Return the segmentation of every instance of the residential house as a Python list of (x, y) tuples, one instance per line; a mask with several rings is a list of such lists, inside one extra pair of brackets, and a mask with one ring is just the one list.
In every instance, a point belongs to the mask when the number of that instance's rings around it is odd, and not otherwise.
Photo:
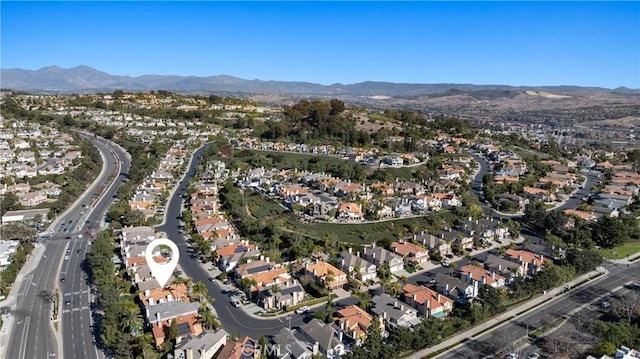
[(461, 279), (471, 284), (475, 285), (476, 282), (478, 282), (478, 286), (484, 285), (488, 285), (495, 288), (505, 287), (505, 278), (501, 275), (495, 273), (497, 272), (492, 272), (480, 267), (478, 267), (472, 264), (468, 264), (460, 268)]
[(29, 207), (36, 206), (45, 202), (47, 198), (47, 197), (44, 193), (40, 192), (29, 192), (20, 197), (19, 202), (22, 206)]
[[(279, 332), (271, 337), (271, 344), (268, 349), (269, 349), (268, 356), (280, 359), (312, 359), (314, 355), (314, 348), (314, 344), (308, 343), (296, 337), (295, 331), (289, 328), (282, 328)], [(316, 351), (319, 347), (315, 347)]]
[(299, 329), (299, 333), (304, 340), (310, 343), (314, 343), (313, 355), (319, 354), (328, 359), (338, 359), (346, 353), (345, 346), (341, 338), (336, 330), (331, 325), (314, 318), (306, 324), (302, 325)]
[(435, 278), (436, 282), (436, 291), (447, 296), (457, 302), (461, 303), (465, 303), (477, 297), (478, 293), (478, 283), (471, 284), (463, 281), (456, 277), (442, 273), (438, 273)]
[(523, 189), (523, 195), (531, 199), (544, 201), (545, 202), (550, 202), (555, 200), (555, 195), (551, 193), (547, 190), (540, 188), (525, 186)]
[(398, 240), (392, 243), (391, 245), (394, 250), (395, 254), (401, 255), (406, 262), (416, 262), (421, 264), (429, 261), (429, 253), (428, 249), (422, 246), (403, 240)]
[(408, 282), (403, 288), (404, 301), (415, 309), (420, 313), (428, 317), (439, 318), (446, 316), (453, 308), (453, 300), (424, 286), (419, 286)]
[(314, 263), (307, 265), (306, 269), (306, 273), (310, 275), (320, 284), (324, 285), (327, 289), (331, 290), (335, 289), (340, 288), (347, 283), (347, 274), (330, 264), (323, 261), (319, 260)]
[(228, 333), (223, 328), (215, 331), (202, 333), (196, 336), (190, 335), (184, 338), (181, 342), (177, 344), (174, 350), (173, 357), (176, 359), (211, 359), (227, 342)]
[(283, 310), (297, 305), (303, 302), (305, 294), (306, 294), (303, 288), (297, 280), (293, 279), (285, 283), (270, 287), (261, 293), (261, 297), (260, 301), (264, 309), (269, 311), (276, 310)]
[(238, 265), (234, 271), (234, 277), (238, 283), (241, 283), (242, 279), (244, 279), (259, 273), (271, 271), (274, 267), (267, 257), (266, 260), (250, 260), (246, 263)]
[(340, 269), (355, 276), (358, 279), (365, 282), (368, 281), (374, 281), (377, 277), (377, 269), (376, 265), (357, 255), (353, 255), (351, 247), (347, 252), (340, 252), (340, 258), (338, 261), (338, 265)]
[(350, 220), (363, 220), (364, 216), (360, 205), (352, 202), (341, 203), (338, 209), (337, 214), (339, 219)]
[[(373, 317), (363, 309), (354, 304), (346, 307), (337, 311), (335, 319), (335, 322), (341, 332), (342, 332), (348, 337), (352, 339), (359, 345), (363, 343), (367, 336), (367, 331), (371, 325)], [(380, 331), (384, 334), (384, 325), (382, 321), (378, 321)]]
[(445, 256), (453, 253), (452, 250), (451, 244), (442, 238), (437, 237), (423, 231), (418, 234), (413, 234), (413, 240), (416, 242), (421, 243), (425, 246), (430, 250), (434, 250), (440, 253), (441, 256)]
[(485, 260), (484, 263), (485, 268), (490, 271), (502, 275), (505, 279), (505, 283), (508, 284), (512, 282), (515, 278), (524, 276), (526, 272), (524, 268), (520, 264), (515, 262), (508, 259), (503, 258), (494, 254), (489, 254)]
[(145, 306), (146, 314), (146, 321), (152, 327), (152, 331), (157, 347), (161, 347), (164, 341), (166, 328), (170, 326), (174, 319), (178, 325), (178, 343), (183, 338), (189, 335), (199, 335), (203, 330), (202, 326), (199, 321), (199, 317), (198, 313), (199, 303), (195, 303), (176, 301), (170, 301), (168, 302)]
[(261, 358), (261, 348), (259, 342), (251, 337), (246, 336), (238, 341), (227, 342), (216, 358), (223, 359), (256, 359)]
[(382, 322), (387, 326), (392, 328), (401, 327), (410, 328), (419, 324), (420, 320), (417, 315), (417, 311), (404, 303), (399, 301), (395, 298), (392, 298), (388, 293), (382, 293), (384, 294), (374, 296), (371, 300), (372, 306), (370, 310), (379, 317), (381, 322)]
[(544, 257), (544, 255), (534, 253), (526, 250), (520, 250), (511, 248), (506, 250), (506, 256), (511, 260), (519, 264), (523, 267), (523, 273), (526, 273), (532, 275), (536, 274), (542, 270), (544, 264), (551, 261), (549, 259)]
[(395, 273), (401, 271), (404, 267), (403, 258), (399, 255), (389, 251), (381, 247), (376, 246), (374, 243), (372, 248), (365, 248), (363, 251), (362, 257), (372, 263), (377, 267), (381, 267), (383, 264), (387, 264), (389, 268), (391, 273)]

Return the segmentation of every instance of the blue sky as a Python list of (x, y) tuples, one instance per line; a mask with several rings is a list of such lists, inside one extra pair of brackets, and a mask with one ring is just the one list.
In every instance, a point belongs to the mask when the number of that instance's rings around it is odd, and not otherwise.
[(202, 76), (223, 74), (250, 79), (317, 82), (324, 84), (361, 82), (366, 80), (417, 83), (460, 83), (526, 85), (567, 85), (640, 88), (640, 2), (265, 2), (8, 2), (3, 0), (0, 4), (1, 26), (1, 64), (3, 68), (37, 69), (49, 65), (68, 67), (87, 65), (112, 74), (137, 76), (144, 74), (169, 74)]

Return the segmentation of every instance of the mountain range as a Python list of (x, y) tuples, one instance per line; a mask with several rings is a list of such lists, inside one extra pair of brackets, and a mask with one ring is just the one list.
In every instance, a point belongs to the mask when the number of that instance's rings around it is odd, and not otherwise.
[(331, 96), (410, 96), (444, 94), (459, 91), (530, 91), (577, 92), (610, 92), (622, 94), (640, 94), (640, 89), (630, 89), (623, 87), (612, 89), (593, 87), (563, 86), (552, 86), (518, 87), (503, 85), (482, 85), (443, 83), (435, 84), (378, 82), (369, 81), (352, 84), (334, 84), (328, 85), (306, 82), (248, 80), (226, 75), (200, 77), (194, 76), (160, 75), (144, 75), (136, 77), (112, 75), (87, 66), (78, 66), (66, 69), (56, 66), (49, 66), (38, 70), (0, 69), (0, 88), (41, 93), (76, 93), (109, 92), (117, 89), (131, 91), (165, 90), (186, 93), (212, 93), (221, 92), (234, 93), (304, 95)]

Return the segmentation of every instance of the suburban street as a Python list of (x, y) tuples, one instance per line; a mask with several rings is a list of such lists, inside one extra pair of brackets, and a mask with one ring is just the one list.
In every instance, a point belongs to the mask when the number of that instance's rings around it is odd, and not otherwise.
[(543, 325), (570, 313), (577, 308), (586, 307), (590, 305), (597, 306), (601, 299), (609, 297), (613, 291), (629, 283), (640, 279), (640, 261), (627, 266), (607, 263), (609, 274), (587, 283), (580, 287), (565, 294), (553, 301), (516, 318), (490, 332), (470, 340), (460, 346), (449, 350), (437, 358), (480, 358), (491, 357), (500, 351), (507, 352), (514, 349), (514, 343), (523, 338)]
[[(18, 296), (10, 309), (15, 314), (7, 351), (7, 358), (52, 358), (56, 357), (69, 358), (98, 358), (98, 354), (92, 339), (89, 287), (84, 278), (84, 273), (81, 267), (87, 248), (88, 239), (84, 232), (88, 230), (96, 230), (112, 200), (112, 196), (120, 185), (121, 179), (106, 191), (103, 198), (91, 209), (91, 194), (102, 186), (107, 184), (109, 177), (113, 175), (118, 176), (119, 167), (114, 156), (109, 148), (114, 146), (103, 143), (92, 136), (81, 135), (93, 141), (106, 158), (101, 175), (89, 188), (68, 210), (57, 217), (42, 243), (45, 247), (42, 257), (36, 268), (24, 276)], [(51, 318), (53, 314), (53, 301), (59, 288), (60, 312), (58, 338), (62, 337), (63, 348), (59, 347), (61, 343), (56, 338)], [(126, 154), (120, 150), (119, 157), (123, 158), (122, 167), (128, 169), (130, 162)], [(83, 238), (78, 240), (78, 234), (83, 234)], [(70, 305), (65, 305), (65, 301), (70, 301)], [(69, 260), (63, 259), (68, 254)], [(64, 282), (59, 281), (64, 278)]]
[[(289, 326), (293, 327), (300, 326), (303, 322), (303, 316), (293, 313), (287, 316), (291, 318), (290, 322), (286, 317), (266, 319), (258, 318), (247, 313), (243, 310), (232, 306), (229, 295), (221, 293), (223, 290), (217, 281), (210, 281), (210, 275), (202, 266), (197, 259), (192, 258), (188, 250), (188, 244), (184, 237), (179, 231), (179, 217), (181, 216), (183, 199), (175, 194), (170, 200), (166, 209), (167, 217), (166, 223), (156, 229), (166, 233), (169, 239), (173, 240), (178, 246), (180, 253), (179, 264), (186, 277), (190, 277), (195, 282), (201, 281), (206, 284), (209, 296), (215, 299), (213, 305), (219, 319), (226, 331), (233, 335), (246, 335), (256, 338), (266, 335), (271, 335), (283, 328)], [(203, 147), (194, 153), (192, 162), (185, 176), (177, 187), (176, 194), (185, 193), (188, 182), (193, 177), (200, 160)]]

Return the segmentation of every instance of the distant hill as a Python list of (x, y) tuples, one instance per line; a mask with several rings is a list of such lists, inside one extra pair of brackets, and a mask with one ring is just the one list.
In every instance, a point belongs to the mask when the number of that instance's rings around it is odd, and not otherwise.
[(434, 95), (448, 93), (478, 91), (478, 95), (496, 96), (492, 92), (497, 91), (506, 96), (513, 95), (513, 91), (586, 92), (612, 92), (628, 94), (640, 94), (640, 89), (632, 89), (624, 88), (610, 89), (591, 87), (563, 86), (519, 87), (495, 85), (451, 84), (450, 83), (434, 84), (375, 82), (369, 81), (353, 84), (340, 84), (324, 85), (306, 82), (297, 82), (248, 80), (225, 75), (209, 76), (205, 77), (166, 75), (144, 75), (136, 77), (112, 75), (86, 66), (79, 66), (67, 69), (54, 66), (49, 66), (37, 70), (11, 69), (0, 69), (0, 88), (44, 93), (99, 92), (110, 92), (117, 89), (133, 91), (166, 90), (178, 92), (229, 92), (301, 95), (336, 96), (405, 96)]

